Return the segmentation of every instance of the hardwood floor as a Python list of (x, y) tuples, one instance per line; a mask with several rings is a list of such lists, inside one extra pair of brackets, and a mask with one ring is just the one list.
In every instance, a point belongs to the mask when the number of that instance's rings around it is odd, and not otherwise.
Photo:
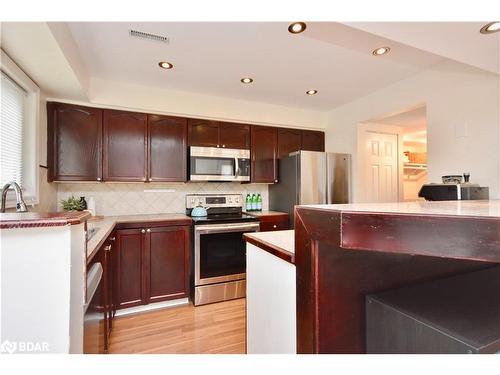
[(181, 354), (200, 354), (205, 353), (230, 354), (245, 354), (245, 298), (235, 300), (195, 307), (191, 305), (164, 309), (150, 312), (116, 318), (110, 340), (110, 354), (160, 353)]

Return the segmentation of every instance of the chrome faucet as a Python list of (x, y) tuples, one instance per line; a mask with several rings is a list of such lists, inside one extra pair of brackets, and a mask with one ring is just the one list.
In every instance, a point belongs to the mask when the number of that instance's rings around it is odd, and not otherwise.
[(1, 194), (2, 195), (1, 208), (0, 212), (4, 213), (5, 212), (6, 200), (7, 193), (10, 188), (13, 187), (15, 191), (16, 195), (16, 211), (19, 212), (28, 212), (28, 209), (23, 199), (22, 192), (21, 188), (20, 187), (16, 182), (12, 181), (6, 184), (3, 186)]

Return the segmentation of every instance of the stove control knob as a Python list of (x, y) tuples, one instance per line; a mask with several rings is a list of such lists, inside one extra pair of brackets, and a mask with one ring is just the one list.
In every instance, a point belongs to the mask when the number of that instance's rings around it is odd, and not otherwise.
[(232, 203), (232, 198), (229, 197), (228, 200), (229, 203)]
[(239, 203), (239, 199), (237, 196), (235, 199), (235, 203)]

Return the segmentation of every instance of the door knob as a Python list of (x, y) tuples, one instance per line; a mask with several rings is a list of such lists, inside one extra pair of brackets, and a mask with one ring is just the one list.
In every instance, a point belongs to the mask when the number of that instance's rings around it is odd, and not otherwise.
[(98, 176), (96, 180), (98, 181), (101, 181), (101, 178), (99, 177)]

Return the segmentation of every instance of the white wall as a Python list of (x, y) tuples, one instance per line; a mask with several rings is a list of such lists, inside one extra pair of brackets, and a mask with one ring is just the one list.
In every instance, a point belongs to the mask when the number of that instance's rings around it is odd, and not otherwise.
[[(500, 198), (500, 130), (499, 99), (500, 81), (498, 76), (454, 62), (446, 61), (431, 68), (338, 108), (329, 113), (326, 135), (326, 151), (351, 153), (353, 157), (353, 165), (357, 165), (357, 130), (359, 123), (421, 104), (427, 104), (428, 148), (428, 182), (439, 182), (442, 174), (471, 172), (471, 181), (490, 187), (490, 198)], [(353, 174), (353, 200), (358, 202), (361, 192), (357, 183), (358, 177), (356, 169)]]
[(202, 118), (207, 118), (267, 125), (286, 126), (304, 128), (325, 129), (327, 124), (327, 113), (323, 112), (269, 104), (261, 102), (257, 102), (178, 91), (159, 89), (140, 85), (108, 81), (92, 77), (90, 93), (90, 101), (96, 106), (118, 107), (156, 113), (161, 113)]

